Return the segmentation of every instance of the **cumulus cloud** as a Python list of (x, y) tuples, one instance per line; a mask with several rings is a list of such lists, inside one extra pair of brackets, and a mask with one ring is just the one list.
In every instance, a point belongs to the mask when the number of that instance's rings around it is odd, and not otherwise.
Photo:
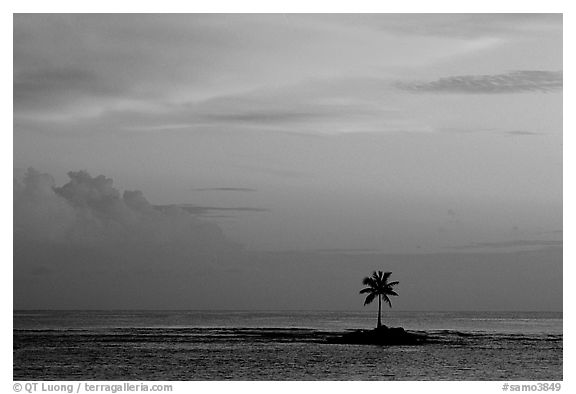
[(214, 187), (212, 188), (195, 188), (191, 190), (195, 191), (199, 191), (203, 192), (208, 191), (212, 191), (233, 192), (255, 192), (258, 190), (253, 188), (237, 187)]
[[(270, 267), (266, 259), (246, 252), (225, 238), (218, 226), (202, 220), (178, 206), (154, 207), (140, 191), (121, 191), (115, 187), (112, 179), (102, 175), (94, 176), (85, 171), (69, 172), (69, 182), (58, 186), (51, 175), (28, 168), (28, 171), (15, 170), (14, 180), (14, 309), (91, 309), (189, 309), (235, 307), (244, 309), (261, 305), (263, 301), (289, 305), (284, 296), (275, 297), (276, 291), (280, 294), (295, 294), (299, 292), (291, 280), (285, 280), (286, 270), (282, 271), (276, 266)], [(273, 289), (268, 285), (275, 282), (277, 286)]]
[(444, 77), (430, 82), (398, 82), (395, 87), (408, 91), (416, 93), (458, 93), (481, 94), (496, 94), (542, 92), (544, 93), (562, 90), (563, 82), (563, 75), (562, 71), (531, 71), (523, 70), (499, 74), (489, 75), (468, 75)]
[(64, 243), (103, 246), (128, 242), (145, 243), (149, 245), (178, 245), (193, 253), (221, 253), (235, 246), (227, 240), (216, 225), (201, 221), (177, 206), (172, 206), (159, 210), (149, 203), (141, 191), (126, 191), (122, 193), (114, 187), (113, 180), (102, 175), (93, 177), (86, 171), (69, 172), (69, 182), (60, 187), (55, 186), (54, 179), (48, 174), (41, 173), (31, 168), (26, 173), (16, 176), (14, 182), (14, 222), (15, 236), (19, 238)]
[(69, 182), (58, 187), (52, 176), (32, 169), (15, 171), (13, 191), (14, 195), (14, 292), (15, 308), (91, 307), (112, 308), (190, 306), (203, 297), (203, 277), (227, 270), (235, 261), (230, 257), (241, 252), (240, 246), (228, 240), (217, 225), (204, 221), (177, 206), (167, 207), (160, 210), (151, 205), (140, 191), (120, 191), (114, 187), (112, 179), (103, 175), (92, 176), (86, 171), (69, 172)]

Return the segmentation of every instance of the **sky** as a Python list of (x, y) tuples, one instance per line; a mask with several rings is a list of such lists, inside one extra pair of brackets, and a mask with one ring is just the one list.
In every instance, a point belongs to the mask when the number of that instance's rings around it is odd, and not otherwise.
[(273, 309), (362, 309), (361, 279), (375, 270), (391, 271), (400, 284), (392, 307), (403, 310), (562, 310), (562, 16), (558, 14), (194, 14), (130, 15), (18, 14), (14, 16), (14, 133), (14, 308)]

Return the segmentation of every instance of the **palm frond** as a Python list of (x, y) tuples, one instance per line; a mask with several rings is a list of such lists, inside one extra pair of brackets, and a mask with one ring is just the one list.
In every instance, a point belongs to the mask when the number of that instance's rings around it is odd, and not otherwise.
[(367, 293), (374, 292), (374, 289), (372, 288), (365, 288), (363, 289), (358, 293), (362, 294)]
[(399, 281), (393, 281), (395, 282), (391, 282), (387, 284), (389, 287), (393, 287), (399, 284)]
[(394, 291), (390, 289), (388, 289), (385, 294), (394, 296), (398, 296), (398, 294)]
[(391, 301), (386, 294), (383, 294), (382, 297), (384, 301), (388, 304), (390, 308), (392, 307), (391, 302)]
[(370, 293), (366, 298), (364, 304), (365, 305), (367, 305), (373, 302), (377, 295), (376, 293)]
[(383, 282), (387, 283), (388, 280), (392, 273), (393, 272), (385, 272), (383, 276)]

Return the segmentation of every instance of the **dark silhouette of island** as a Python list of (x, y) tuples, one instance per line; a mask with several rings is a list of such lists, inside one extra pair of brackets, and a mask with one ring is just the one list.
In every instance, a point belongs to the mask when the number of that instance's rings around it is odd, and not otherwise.
[(329, 343), (352, 344), (387, 345), (414, 345), (424, 343), (426, 339), (425, 335), (407, 332), (403, 327), (389, 327), (382, 325), (381, 318), (381, 310), (382, 300), (392, 307), (391, 301), (389, 296), (399, 296), (393, 289), (400, 281), (388, 282), (392, 272), (373, 271), (372, 276), (364, 278), (362, 282), (366, 287), (360, 291), (360, 294), (367, 294), (364, 305), (370, 304), (378, 297), (378, 319), (376, 328), (372, 330), (356, 330), (344, 334), (340, 336), (327, 339)]
[(338, 344), (350, 344), (373, 345), (418, 345), (427, 342), (427, 338), (425, 335), (408, 332), (402, 327), (389, 327), (382, 325), (381, 327), (370, 330), (355, 330), (338, 336), (327, 338), (327, 343)]

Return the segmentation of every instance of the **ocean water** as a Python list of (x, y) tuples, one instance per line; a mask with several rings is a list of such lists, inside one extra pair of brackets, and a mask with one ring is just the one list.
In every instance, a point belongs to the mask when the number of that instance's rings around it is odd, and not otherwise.
[(350, 312), (318, 311), (282, 311), (276, 312), (219, 311), (14, 311), (13, 379), (18, 380), (507, 380), (562, 381), (563, 332), (561, 312), (424, 312), (384, 311), (383, 324), (428, 335), (430, 343), (414, 346), (386, 346), (327, 344), (326, 339), (352, 329), (374, 328), (376, 317), (374, 311)]

